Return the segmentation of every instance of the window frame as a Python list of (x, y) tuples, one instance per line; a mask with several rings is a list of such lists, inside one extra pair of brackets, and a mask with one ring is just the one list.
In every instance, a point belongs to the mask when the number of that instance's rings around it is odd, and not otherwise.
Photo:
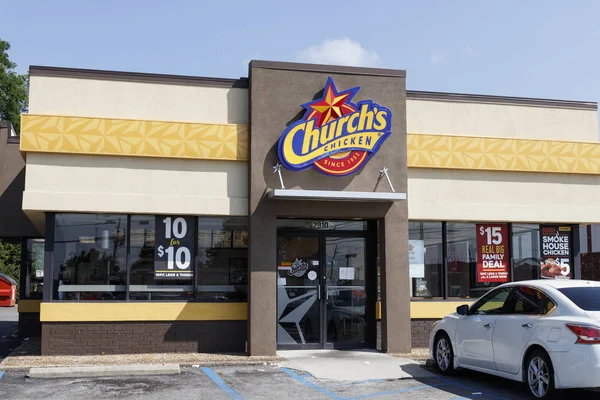
[[(124, 216), (127, 223), (125, 239), (126, 288), (124, 300), (78, 300), (74, 299), (64, 300), (60, 300), (54, 297), (54, 271), (56, 214), (92, 215), (104, 215), (109, 213), (51, 212), (46, 214), (45, 239), (44, 250), (44, 269), (43, 292), (42, 301), (47, 302), (70, 303), (108, 303), (139, 302), (143, 303), (162, 302), (192, 302), (205, 303), (206, 301), (197, 301), (198, 285), (198, 236), (199, 220), (203, 218), (219, 218), (238, 217), (238, 216), (218, 215), (212, 216), (195, 215), (191, 216), (194, 221), (193, 227), (194, 231), (194, 247), (191, 251), (193, 267), (193, 276), (189, 285), (193, 287), (193, 294), (190, 298), (184, 299), (175, 299), (171, 300), (167, 299), (156, 300), (134, 300), (130, 299), (131, 285), (131, 231), (132, 217), (141, 215), (153, 217), (160, 216), (173, 216), (170, 214), (140, 214), (110, 213), (116, 215)], [(22, 238), (21, 261), (21, 275), (25, 274), (25, 267), (24, 258), (27, 251), (26, 248), (27, 239), (34, 239), (32, 238)], [(246, 229), (249, 233), (249, 221), (247, 216), (239, 216), (246, 219)], [(230, 300), (229, 303), (247, 303), (248, 299), (243, 301), (237, 300)], [(25, 281), (21, 280), (21, 289)]]

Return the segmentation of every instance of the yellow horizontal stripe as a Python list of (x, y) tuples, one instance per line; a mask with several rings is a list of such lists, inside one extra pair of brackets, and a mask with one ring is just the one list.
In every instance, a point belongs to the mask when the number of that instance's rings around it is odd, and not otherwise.
[(411, 319), (438, 319), (456, 311), (456, 308), (461, 305), (467, 304), (471, 305), (472, 301), (412, 301), (410, 304), (410, 311)]
[(157, 157), (223, 160), (248, 160), (248, 125), (187, 123), (116, 119), (75, 117), (23, 114), (21, 118), (21, 134), (20, 149), (24, 152), (45, 152), (99, 155)]
[(21, 313), (39, 313), (40, 311), (40, 305), (42, 301), (43, 300), (19, 300), (18, 305), (18, 312)]
[(51, 302), (53, 303), (42, 303), (40, 319), (43, 322), (100, 322), (123, 321), (208, 321), (231, 320), (247, 320), (247, 303), (187, 303), (183, 302), (163, 303), (159, 302), (135, 303), (129, 303), (117, 302), (113, 303), (103, 302), (95, 303), (91, 302), (75, 303)]
[[(247, 161), (249, 144), (248, 125), (190, 123), (60, 116), (23, 114), (21, 122), (21, 152), (45, 152), (124, 156), (158, 157)], [(600, 143), (458, 136), (410, 133), (407, 137), (407, 162), (409, 167), (416, 168), (467, 169), (476, 170), (586, 174), (600, 175)]]
[(409, 134), (407, 140), (407, 155), (408, 167), (505, 171), (559, 173), (586, 174), (600, 175), (600, 143), (516, 139)]
[[(449, 314), (455, 312), (457, 307), (464, 304), (471, 304), (471, 301), (416, 301), (411, 301), (410, 306), (410, 315), (411, 319), (440, 319)], [(376, 319), (381, 319), (382, 311), (381, 302), (376, 302)]]

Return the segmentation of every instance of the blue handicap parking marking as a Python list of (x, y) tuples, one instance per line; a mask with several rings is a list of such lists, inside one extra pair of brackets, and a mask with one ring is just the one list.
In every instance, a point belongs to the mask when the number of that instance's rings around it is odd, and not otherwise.
[(242, 396), (236, 391), (227, 384), (218, 374), (211, 369), (207, 367), (202, 367), (201, 370), (222, 390), (232, 399), (237, 400), (244, 400), (244, 397)]
[(1, 371), (0, 372), (0, 378), (1, 380), (5, 372)]
[(326, 389), (319, 386), (309, 381), (304, 377), (307, 375), (300, 375), (287, 368), (282, 368), (283, 371), (295, 380), (324, 394), (334, 399), (339, 400), (345, 400), (340, 397)]

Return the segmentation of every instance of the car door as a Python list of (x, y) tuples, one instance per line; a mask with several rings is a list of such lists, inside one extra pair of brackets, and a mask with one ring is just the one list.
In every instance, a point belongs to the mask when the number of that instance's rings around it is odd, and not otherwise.
[(496, 368), (500, 371), (516, 374), (519, 372), (521, 364), (523, 352), (538, 324), (542, 311), (542, 304), (545, 296), (540, 290), (525, 286), (518, 286), (513, 291), (507, 301), (507, 314), (498, 317), (492, 338)]
[(485, 295), (469, 309), (468, 315), (460, 317), (458, 323), (455, 337), (458, 360), (462, 365), (495, 370), (493, 349), (492, 342), (492, 337), (496, 321), (505, 311), (506, 301), (513, 288), (500, 288), (492, 291)]

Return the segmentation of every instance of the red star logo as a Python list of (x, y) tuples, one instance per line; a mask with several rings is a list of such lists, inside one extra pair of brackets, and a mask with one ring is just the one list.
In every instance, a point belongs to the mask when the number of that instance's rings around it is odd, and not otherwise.
[(333, 80), (329, 78), (324, 89), (323, 98), (304, 104), (303, 107), (307, 109), (305, 120), (316, 119), (316, 127), (319, 127), (331, 121), (356, 111), (357, 106), (350, 102), (360, 87), (353, 88), (342, 92), (337, 92)]

